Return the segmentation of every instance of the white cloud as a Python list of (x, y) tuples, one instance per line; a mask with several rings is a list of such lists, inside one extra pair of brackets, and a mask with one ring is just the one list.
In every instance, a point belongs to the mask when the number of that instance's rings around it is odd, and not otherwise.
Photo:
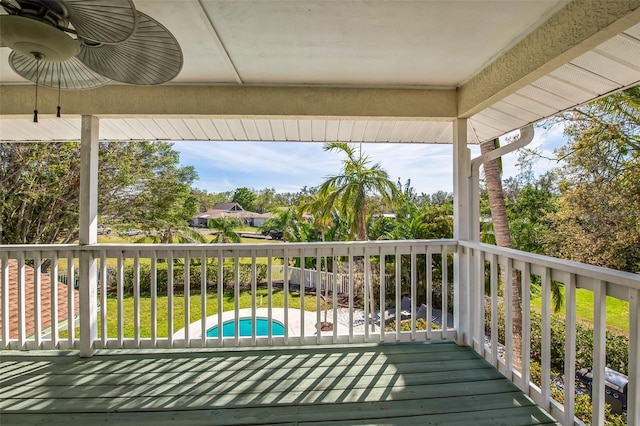
[[(179, 141), (173, 146), (179, 151), (182, 165), (194, 165), (200, 176), (197, 187), (213, 192), (229, 191), (243, 186), (256, 189), (273, 188), (280, 192), (296, 192), (304, 186), (317, 186), (327, 177), (339, 172), (343, 158), (339, 153), (323, 151), (321, 143), (251, 142), (193, 142)], [(374, 164), (380, 162), (394, 182), (399, 178), (404, 183), (408, 178), (417, 192), (433, 193), (439, 190), (453, 191), (453, 178), (452, 145), (363, 143), (362, 148)], [(561, 126), (557, 126), (548, 130), (538, 129), (530, 148), (539, 148), (545, 156), (553, 157), (553, 150), (564, 143)], [(505, 177), (517, 174), (517, 152), (503, 158)], [(547, 161), (540, 161), (534, 168), (535, 174), (541, 174), (557, 164)], [(472, 158), (480, 154), (479, 146), (470, 146)]]

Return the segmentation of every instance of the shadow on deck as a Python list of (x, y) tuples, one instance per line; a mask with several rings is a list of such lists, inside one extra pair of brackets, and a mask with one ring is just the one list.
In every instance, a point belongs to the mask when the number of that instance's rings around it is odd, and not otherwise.
[(70, 352), (30, 353), (4, 352), (1, 359), (0, 406), (2, 424), (114, 424), (247, 425), (270, 424), (401, 424), (522, 425), (555, 423), (553, 419), (469, 348), (444, 342), (377, 345), (332, 346), (274, 349), (155, 351), (101, 351), (94, 358), (82, 359)]

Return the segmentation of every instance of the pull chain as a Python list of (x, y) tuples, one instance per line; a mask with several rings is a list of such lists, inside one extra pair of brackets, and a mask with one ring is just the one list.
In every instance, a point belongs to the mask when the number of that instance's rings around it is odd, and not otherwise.
[(61, 63), (58, 63), (58, 103), (56, 117), (59, 118), (61, 117), (60, 95), (61, 89)]
[(36, 123), (38, 122), (38, 91), (39, 75), (40, 57), (39, 55), (35, 55), (36, 63), (36, 81), (35, 102), (35, 107), (34, 111), (33, 122)]

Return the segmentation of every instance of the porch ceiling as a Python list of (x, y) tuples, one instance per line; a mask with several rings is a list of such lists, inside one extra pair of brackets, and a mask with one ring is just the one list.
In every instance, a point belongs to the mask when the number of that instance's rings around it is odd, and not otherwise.
[(457, 117), (470, 118), (468, 139), (471, 144), (485, 141), (613, 91), (640, 83), (640, 0), (569, 0), (415, 1), (304, 1), (136, 0), (136, 7), (161, 22), (175, 35), (184, 52), (184, 66), (175, 80), (162, 86), (140, 87), (113, 84), (96, 90), (61, 93), (62, 119), (54, 119), (58, 93), (50, 88), (39, 90), (40, 123), (31, 123), (35, 86), (15, 74), (8, 65), (9, 48), (0, 48), (0, 140), (79, 140), (81, 114), (101, 116), (100, 139), (322, 141), (452, 143), (452, 120)]

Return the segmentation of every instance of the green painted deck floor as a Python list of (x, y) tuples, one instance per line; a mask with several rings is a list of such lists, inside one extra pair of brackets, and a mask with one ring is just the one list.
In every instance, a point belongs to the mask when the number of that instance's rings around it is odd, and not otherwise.
[(0, 422), (3, 426), (15, 424), (66, 424), (77, 425), (110, 424), (246, 425), (269, 424), (372, 424), (521, 425), (554, 423), (553, 419), (469, 348), (449, 343), (410, 343), (393, 345), (369, 345), (213, 351), (102, 351), (92, 358), (84, 359), (68, 354), (2, 353), (0, 367)]

